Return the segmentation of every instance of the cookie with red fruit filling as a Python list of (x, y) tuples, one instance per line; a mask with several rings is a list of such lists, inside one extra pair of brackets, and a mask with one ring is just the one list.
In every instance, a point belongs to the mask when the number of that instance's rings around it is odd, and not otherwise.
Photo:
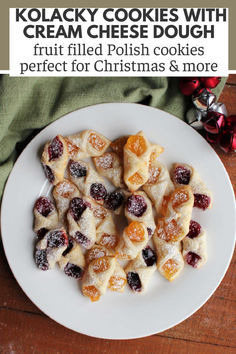
[(66, 249), (68, 245), (68, 237), (65, 230), (63, 228), (59, 229), (56, 229), (48, 231), (41, 240), (37, 242), (35, 250), (35, 262), (39, 269), (43, 270), (47, 270), (53, 268), (57, 262), (61, 259), (63, 253)]
[(189, 232), (182, 242), (183, 247), (182, 251), (183, 257), (186, 263), (195, 268), (199, 268), (205, 264), (207, 260), (207, 254), (206, 237), (206, 233), (196, 221), (191, 220)]
[(76, 161), (70, 160), (68, 167), (69, 179), (77, 186), (81, 193), (82, 193), (87, 197), (89, 197), (95, 201), (100, 204), (104, 204), (104, 201), (107, 195), (107, 191), (104, 179), (87, 163), (83, 161)]
[(33, 211), (34, 215), (34, 230), (37, 234), (39, 239), (41, 239), (46, 233), (48, 231), (57, 227), (58, 225), (58, 216), (57, 211), (54, 205), (49, 198), (45, 197), (41, 197), (36, 200)]
[(131, 193), (124, 189), (117, 189), (106, 195), (104, 206), (108, 209), (112, 211), (116, 214), (119, 215), (123, 213), (125, 202), (130, 194)]
[(49, 142), (45, 145), (44, 150), (42, 154), (41, 161), (42, 162), (45, 174), (50, 183), (55, 185), (64, 179), (64, 175), (65, 171), (68, 161), (68, 157), (69, 157), (67, 145), (65, 139), (61, 135), (57, 135), (53, 140)]
[(82, 253), (80, 245), (77, 243), (72, 239), (69, 239), (69, 244), (67, 248), (63, 253), (61, 258), (58, 263), (59, 263), (59, 267), (63, 270), (66, 275), (77, 279), (82, 279), (82, 278), (84, 271), (85, 265), (85, 261), (84, 254)]
[(157, 263), (157, 258), (155, 252), (151, 249), (152, 248), (148, 246), (142, 250), (134, 260), (130, 261), (128, 265), (125, 270), (127, 277), (127, 281), (130, 288), (133, 291), (141, 293), (146, 290), (151, 277), (157, 268), (156, 261)]
[(88, 202), (84, 199), (76, 197), (71, 200), (67, 214), (67, 218), (69, 227), (69, 234), (76, 242), (80, 244), (87, 249), (92, 247), (96, 240), (96, 232), (95, 221), (93, 213)]
[(174, 163), (172, 170), (172, 179), (175, 186), (185, 185), (189, 185), (192, 189), (194, 194), (194, 207), (200, 208), (200, 209), (204, 210), (208, 209), (212, 207), (212, 195), (211, 191), (207, 188), (205, 184), (196, 170), (196, 169), (189, 165), (184, 163)]

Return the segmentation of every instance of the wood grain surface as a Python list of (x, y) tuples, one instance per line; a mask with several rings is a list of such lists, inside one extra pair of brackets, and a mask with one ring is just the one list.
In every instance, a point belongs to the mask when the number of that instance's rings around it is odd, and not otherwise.
[[(134, 353), (138, 354), (167, 353), (236, 353), (236, 254), (235, 252), (229, 268), (222, 282), (214, 294), (204, 306), (189, 318), (177, 326), (162, 333), (141, 339), (120, 341), (103, 340), (81, 335), (65, 328), (44, 315), (26, 296), (18, 285), (11, 272), (4, 254), (2, 243), (0, 246), (0, 353), (87, 353)], [(230, 75), (219, 101), (225, 103), (229, 114), (236, 114), (236, 75)], [(228, 172), (235, 191), (236, 191), (236, 153), (226, 154), (216, 147), (215, 149), (225, 166)]]

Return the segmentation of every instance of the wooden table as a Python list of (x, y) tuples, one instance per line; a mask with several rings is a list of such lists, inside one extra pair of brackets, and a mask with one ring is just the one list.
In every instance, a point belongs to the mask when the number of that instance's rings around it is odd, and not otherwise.
[[(0, 353), (85, 353), (148, 353), (198, 353), (236, 353), (236, 253), (222, 282), (214, 294), (206, 304), (192, 316), (177, 326), (164, 332), (146, 338), (134, 340), (116, 341), (96, 339), (73, 332), (56, 323), (41, 312), (25, 295), (15, 280), (7, 263), (1, 243), (0, 253)], [(230, 75), (219, 101), (226, 103), (229, 114), (236, 114), (236, 75)], [(236, 154), (226, 154), (216, 147), (217, 152), (229, 173), (234, 188), (236, 188)]]

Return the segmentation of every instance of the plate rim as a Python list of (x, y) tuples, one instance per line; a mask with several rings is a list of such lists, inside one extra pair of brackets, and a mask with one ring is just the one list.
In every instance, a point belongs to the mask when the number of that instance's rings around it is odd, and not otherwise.
[[(171, 113), (165, 111), (159, 108), (144, 105), (140, 103), (122, 102), (109, 102), (105, 103), (99, 103), (79, 108), (66, 113), (59, 117), (49, 124), (42, 128), (42, 130), (32, 138), (32, 139), (25, 147), (17, 158), (9, 175), (5, 184), (2, 196), (1, 205), (0, 227), (1, 231), (3, 248), (4, 250), (5, 256), (11, 271), (16, 281), (29, 300), (45, 315), (60, 325), (71, 330), (76, 333), (82, 334), (87, 336), (100, 339), (119, 340), (123, 340), (143, 338), (156, 334), (160, 333), (174, 327), (193, 315), (196, 312), (209, 300), (221, 283), (228, 269), (232, 259), (235, 247), (236, 235), (236, 223), (234, 223), (234, 245), (231, 251), (230, 257), (228, 258), (226, 266), (220, 278), (217, 282), (212, 291), (211, 291), (200, 305), (196, 307), (190, 312), (187, 315), (183, 316), (181, 320), (176, 320), (172, 325), (168, 326), (157, 332), (155, 331), (150, 331), (143, 335), (122, 337), (116, 336), (117, 337), (103, 336), (97, 336), (93, 334), (88, 334), (82, 331), (78, 331), (69, 326), (64, 324), (60, 322), (52, 316), (42, 310), (40, 306), (36, 304), (24, 289), (23, 284), (17, 279), (14, 271), (9, 261), (6, 248), (5, 242), (4, 231), (4, 222), (3, 217), (4, 213), (2, 211), (5, 205), (5, 199), (6, 191), (11, 180), (12, 175), (14, 170), (18, 164), (21, 157), (26, 149), (30, 148), (36, 138), (43, 134), (47, 128), (52, 126), (57, 123), (57, 121), (67, 116), (72, 113), (78, 112), (82, 110), (92, 109), (96, 106), (127, 105), (134, 106), (139, 106), (158, 111), (162, 112), (168, 115), (173, 119), (177, 119), (181, 122), (187, 126), (192, 130), (192, 128), (185, 121)], [(235, 201), (235, 196), (233, 187), (228, 173), (223, 163), (218, 155), (211, 145), (197, 132), (195, 131), (199, 138), (213, 151), (219, 162), (223, 168), (229, 183), (228, 183), (232, 194)], [(235, 211), (236, 215), (236, 204), (234, 202)]]

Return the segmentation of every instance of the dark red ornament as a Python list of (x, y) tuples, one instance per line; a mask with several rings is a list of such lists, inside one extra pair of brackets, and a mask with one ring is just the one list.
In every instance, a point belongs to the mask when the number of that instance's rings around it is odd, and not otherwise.
[(221, 77), (186, 77), (180, 79), (180, 90), (184, 95), (188, 96), (192, 95), (192, 101), (196, 109), (191, 109), (187, 114), (187, 120), (189, 124), (193, 126), (195, 122), (199, 123), (200, 122), (205, 131), (206, 140), (210, 143), (217, 143), (223, 151), (228, 152), (232, 151), (236, 152), (236, 115), (227, 116), (227, 111), (225, 105), (221, 103), (215, 103), (216, 99), (216, 95), (210, 90), (216, 87), (221, 81)]
[(217, 134), (213, 134), (206, 132), (206, 138), (209, 143), (217, 143), (218, 139), (219, 139), (219, 135)]
[(221, 79), (221, 77), (201, 77), (200, 80), (202, 86), (206, 88), (214, 88), (220, 83)]
[(193, 94), (198, 88), (200, 84), (200, 82), (198, 78), (192, 77), (185, 77), (187, 78), (182, 78), (180, 81), (180, 89), (183, 95), (189, 96)]
[(224, 127), (225, 123), (225, 117), (224, 115), (217, 112), (215, 112), (211, 111), (207, 113), (207, 116), (204, 123), (204, 128), (208, 133), (215, 134), (219, 134), (221, 128)]
[(228, 128), (233, 129), (236, 124), (236, 115), (230, 115), (232, 116), (228, 116), (226, 119), (226, 124)]
[(219, 137), (219, 145), (221, 149), (227, 153), (228, 152), (232, 151), (236, 152), (236, 125), (232, 128), (234, 129), (227, 128), (223, 129), (220, 134)]

